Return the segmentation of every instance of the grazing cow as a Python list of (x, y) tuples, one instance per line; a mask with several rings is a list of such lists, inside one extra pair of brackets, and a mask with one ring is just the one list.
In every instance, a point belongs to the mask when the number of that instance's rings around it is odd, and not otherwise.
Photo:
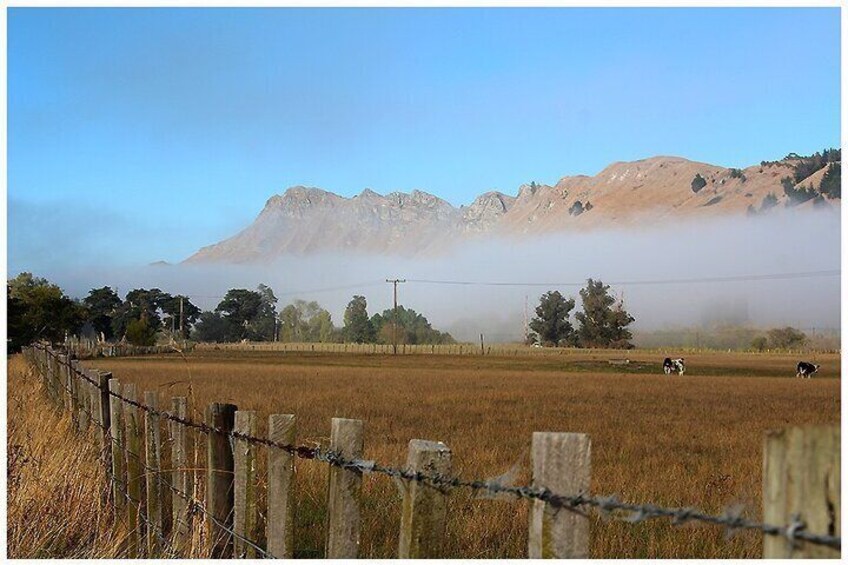
[(797, 366), (796, 373), (796, 378), (809, 378), (818, 371), (820, 365), (806, 362), (799, 362)]
[(669, 375), (673, 372), (677, 372), (679, 375), (683, 375), (685, 371), (685, 364), (683, 358), (673, 359), (669, 358), (665, 358), (663, 364), (663, 369), (665, 374)]

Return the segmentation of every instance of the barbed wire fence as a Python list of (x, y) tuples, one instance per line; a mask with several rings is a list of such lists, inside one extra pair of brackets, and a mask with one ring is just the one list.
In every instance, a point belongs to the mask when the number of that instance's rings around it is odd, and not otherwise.
[[(841, 550), (839, 527), (839, 484), (826, 483), (824, 523), (815, 500), (788, 501), (784, 492), (782, 503), (766, 509), (766, 518), (782, 518), (768, 523), (749, 519), (732, 510), (715, 516), (693, 508), (622, 502), (616, 495), (588, 495), (589, 437), (582, 434), (535, 433), (533, 440), (533, 485), (515, 486), (502, 479), (463, 479), (450, 474), (450, 449), (438, 442), (411, 441), (408, 468), (396, 468), (362, 459), (361, 421), (335, 419), (329, 448), (298, 445), (291, 441), (260, 437), (234, 429), (233, 419), (216, 426), (207, 410), (207, 422), (199, 422), (135, 400), (134, 394), (121, 394), (118, 379), (95, 379), (74, 360), (44, 344), (24, 348), (24, 356), (41, 378), (49, 398), (72, 415), (80, 432), (93, 423), (102, 441), (101, 453), (112, 483), (116, 507), (126, 506), (129, 525), (141, 524), (128, 552), (133, 558), (142, 553), (142, 531), (146, 532), (148, 557), (178, 556), (187, 544), (174, 522), (170, 538), (166, 537), (161, 502), (132, 495), (128, 486), (148, 478), (147, 488), (162, 487), (179, 499), (184, 517), (177, 516), (177, 499), (173, 499), (175, 521), (200, 514), (206, 522), (205, 545), (210, 555), (228, 557), (292, 558), (291, 539), (284, 539), (292, 526), (290, 490), (295, 459), (316, 460), (331, 467), (327, 558), (357, 558), (359, 527), (346, 522), (359, 517), (357, 492), (363, 474), (375, 474), (393, 478), (404, 485), (404, 504), (412, 508), (402, 519), (399, 557), (439, 557), (446, 515), (446, 499), (453, 490), (464, 489), (478, 496), (504, 496), (532, 502), (529, 548), (530, 557), (588, 557), (588, 517), (593, 511), (605, 519), (633, 523), (667, 518), (673, 526), (696, 522), (725, 528), (728, 533), (747, 529), (763, 533), (766, 556), (838, 557)], [(112, 431), (111, 414), (132, 414), (128, 409), (139, 410), (158, 424), (162, 421), (225, 441), (208, 441), (208, 449), (222, 448), (231, 464), (222, 469), (207, 468), (206, 501), (201, 500), (196, 479), (192, 493), (182, 490), (166, 479), (167, 470), (152, 466), (128, 443), (141, 427), (125, 425), (122, 441)], [(270, 499), (265, 547), (249, 517), (258, 513), (255, 502), (244, 497), (245, 486), (255, 479), (255, 462), (239, 465), (238, 458), (257, 446), (288, 455), (282, 474), (268, 475), (269, 493), (272, 479), (279, 481), (283, 494)], [(781, 469), (773, 469), (778, 491), (785, 486), (779, 476), (787, 465), (802, 465), (804, 472), (792, 479), (822, 481), (806, 462), (781, 459), (787, 453), (804, 456), (792, 447), (811, 442), (790, 437), (769, 451), (773, 437), (766, 440), (766, 461), (781, 463)], [(839, 471), (839, 427), (813, 431), (823, 435), (814, 443), (830, 455), (814, 459), (828, 461), (827, 476)], [(214, 404), (234, 417), (237, 413), (234, 405)], [(286, 506), (283, 514), (269, 512), (276, 502)], [(215, 491), (230, 500), (222, 509)], [(138, 466), (134, 477), (128, 468), (130, 461)], [(186, 472), (176, 467), (170, 471)]]

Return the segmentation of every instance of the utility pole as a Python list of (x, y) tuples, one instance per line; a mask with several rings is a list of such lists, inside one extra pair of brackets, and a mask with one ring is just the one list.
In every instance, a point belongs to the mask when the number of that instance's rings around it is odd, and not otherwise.
[(398, 316), (397, 287), (398, 283), (405, 283), (407, 279), (386, 279), (386, 282), (393, 284), (393, 314), (394, 318), (393, 331), (393, 354), (397, 355), (397, 340)]
[(184, 296), (180, 295), (180, 318), (179, 322), (180, 338), (183, 339), (184, 337), (183, 321), (184, 313), (183, 315), (184, 310), (183, 303), (183, 297)]
[(529, 296), (525, 295), (524, 308), (524, 341), (526, 345), (529, 339), (529, 332), (528, 309), (528, 300)]

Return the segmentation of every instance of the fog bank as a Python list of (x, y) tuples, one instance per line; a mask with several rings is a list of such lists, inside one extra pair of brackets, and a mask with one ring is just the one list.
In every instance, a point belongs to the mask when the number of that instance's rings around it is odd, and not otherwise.
[[(765, 217), (663, 223), (638, 230), (565, 233), (533, 238), (493, 239), (464, 244), (441, 258), (405, 258), (344, 253), (282, 258), (266, 265), (176, 265), (113, 269), (105, 266), (58, 267), (35, 273), (61, 285), (71, 296), (84, 296), (90, 288), (108, 285), (118, 289), (122, 297), (130, 288), (157, 287), (173, 294), (186, 294), (200, 307), (211, 310), (231, 287), (255, 288), (261, 282), (272, 287), (279, 298), (278, 310), (295, 298), (317, 300), (331, 312), (335, 324), (340, 326), (344, 307), (354, 293), (367, 296), (370, 314), (391, 307), (392, 289), (385, 278), (407, 278), (409, 282), (399, 285), (400, 303), (426, 315), (436, 328), (450, 331), (460, 340), (478, 339), (481, 332), (491, 342), (521, 339), (526, 299), (530, 316), (542, 292), (555, 289), (574, 297), (589, 276), (613, 284), (613, 291), (624, 298), (626, 308), (636, 319), (633, 327), (645, 330), (673, 327), (732, 323), (766, 327), (786, 324), (798, 327), (836, 328), (840, 326), (840, 276), (775, 280), (633, 284), (641, 282), (839, 270), (840, 266), (840, 211), (801, 212), (779, 210)], [(450, 281), (529, 284), (534, 286), (487, 286), (427, 283), (414, 281)]]

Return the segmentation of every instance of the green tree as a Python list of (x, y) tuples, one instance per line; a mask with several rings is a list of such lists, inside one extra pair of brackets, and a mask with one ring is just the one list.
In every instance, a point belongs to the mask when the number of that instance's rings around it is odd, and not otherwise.
[(19, 352), (22, 347), (34, 341), (34, 334), (27, 325), (26, 320), (27, 309), (25, 303), (19, 298), (12, 296), (10, 285), (7, 282), (7, 317), (8, 347), (10, 353)]
[(300, 299), (296, 299), (282, 310), (279, 315), (280, 327), (279, 340), (286, 342), (332, 342), (335, 338), (335, 332), (330, 313), (322, 307), (315, 301), (308, 302)]
[(579, 292), (582, 302), (582, 312), (577, 312), (575, 316), (580, 325), (577, 333), (580, 345), (586, 347), (632, 348), (631, 340), (633, 335), (626, 327), (635, 320), (624, 310), (622, 301), (617, 301), (609, 292), (610, 287), (590, 278), (587, 282), (587, 286)]
[(791, 177), (783, 177), (781, 182), (784, 192), (788, 199), (787, 206), (795, 206), (816, 197), (817, 193), (811, 188), (805, 188), (801, 186), (796, 187)]
[(235, 327), (218, 312), (202, 312), (199, 317), (198, 321), (194, 327), (193, 337), (199, 341), (207, 342), (222, 343), (237, 341), (236, 331), (240, 328)]
[(327, 343), (336, 341), (337, 331), (332, 321), (330, 313), (323, 309), (309, 319), (308, 324), (308, 334), (311, 341)]
[(131, 320), (128, 324), (126, 330), (126, 338), (129, 343), (140, 346), (151, 346), (156, 344), (156, 329), (149, 323), (146, 315), (142, 315), (140, 319)]
[(541, 295), (539, 304), (535, 310), (536, 316), (530, 323), (530, 329), (537, 334), (542, 344), (557, 346), (574, 343), (574, 332), (573, 327), (569, 320), (570, 313), (576, 304), (573, 298), (566, 299), (559, 291), (551, 291)]
[(276, 335), (276, 326), (277, 314), (276, 307), (277, 299), (272, 289), (268, 286), (263, 284), (258, 284), (257, 291), (260, 296), (260, 306), (255, 318), (251, 324), (251, 330), (258, 340), (262, 340), (273, 341)]
[(67, 333), (75, 333), (85, 321), (85, 311), (82, 306), (64, 294), (60, 287), (43, 278), (35, 277), (30, 273), (24, 272), (7, 282), (7, 290), (8, 326), (10, 346), (18, 347), (29, 344), (40, 339), (56, 342), (62, 341)]
[(190, 334), (191, 329), (200, 317), (202, 310), (192, 303), (189, 298), (183, 295), (172, 296), (168, 295), (159, 300), (159, 306), (164, 315), (162, 322), (164, 327), (177, 333), (179, 332), (181, 317), (181, 299), (182, 301), (182, 326), (183, 330), (182, 339), (187, 339)]
[(841, 198), (841, 163), (837, 162), (829, 164), (827, 169), (821, 181), (819, 188), (819, 192), (827, 197), (832, 199)]
[(112, 318), (121, 305), (121, 301), (116, 292), (107, 285), (101, 288), (91, 289), (88, 296), (82, 300), (87, 312), (87, 321), (91, 324), (98, 334), (103, 336), (106, 340), (110, 340), (114, 335), (112, 327)]
[(698, 193), (698, 192), (707, 185), (707, 181), (697, 172), (691, 183), (691, 188), (694, 193)]
[(251, 326), (256, 321), (263, 309), (263, 298), (260, 293), (246, 289), (230, 289), (216, 308), (215, 312), (221, 315), (228, 325), (227, 335), (234, 341), (245, 339), (252, 340), (261, 338)]
[(112, 329), (116, 337), (125, 337), (129, 323), (145, 317), (147, 325), (155, 332), (161, 328), (160, 305), (163, 301), (170, 299), (170, 295), (157, 288), (147, 289), (132, 289), (126, 296), (123, 302), (114, 312), (112, 316)]
[(442, 344), (455, 343), (453, 338), (448, 332), (441, 332), (433, 328), (431, 324), (426, 317), (412, 309), (407, 309), (400, 305), (398, 305), (396, 321), (394, 309), (387, 309), (371, 318), (371, 323), (375, 330), (378, 343), (393, 343), (396, 335), (398, 344)]
[(372, 343), (375, 341), (376, 333), (367, 312), (367, 302), (364, 296), (358, 295), (354, 295), (352, 299), (347, 306), (344, 315), (344, 324), (343, 331), (344, 339), (349, 342), (360, 343)]
[(295, 303), (287, 305), (280, 311), (279, 318), (279, 341), (284, 342), (301, 342), (306, 341), (306, 336), (308, 332), (307, 324), (303, 317), (302, 311), (298, 307), (297, 300)]
[(782, 349), (790, 349), (800, 347), (807, 342), (807, 335), (793, 327), (788, 327), (770, 329), (767, 333), (769, 343), (773, 348)]

